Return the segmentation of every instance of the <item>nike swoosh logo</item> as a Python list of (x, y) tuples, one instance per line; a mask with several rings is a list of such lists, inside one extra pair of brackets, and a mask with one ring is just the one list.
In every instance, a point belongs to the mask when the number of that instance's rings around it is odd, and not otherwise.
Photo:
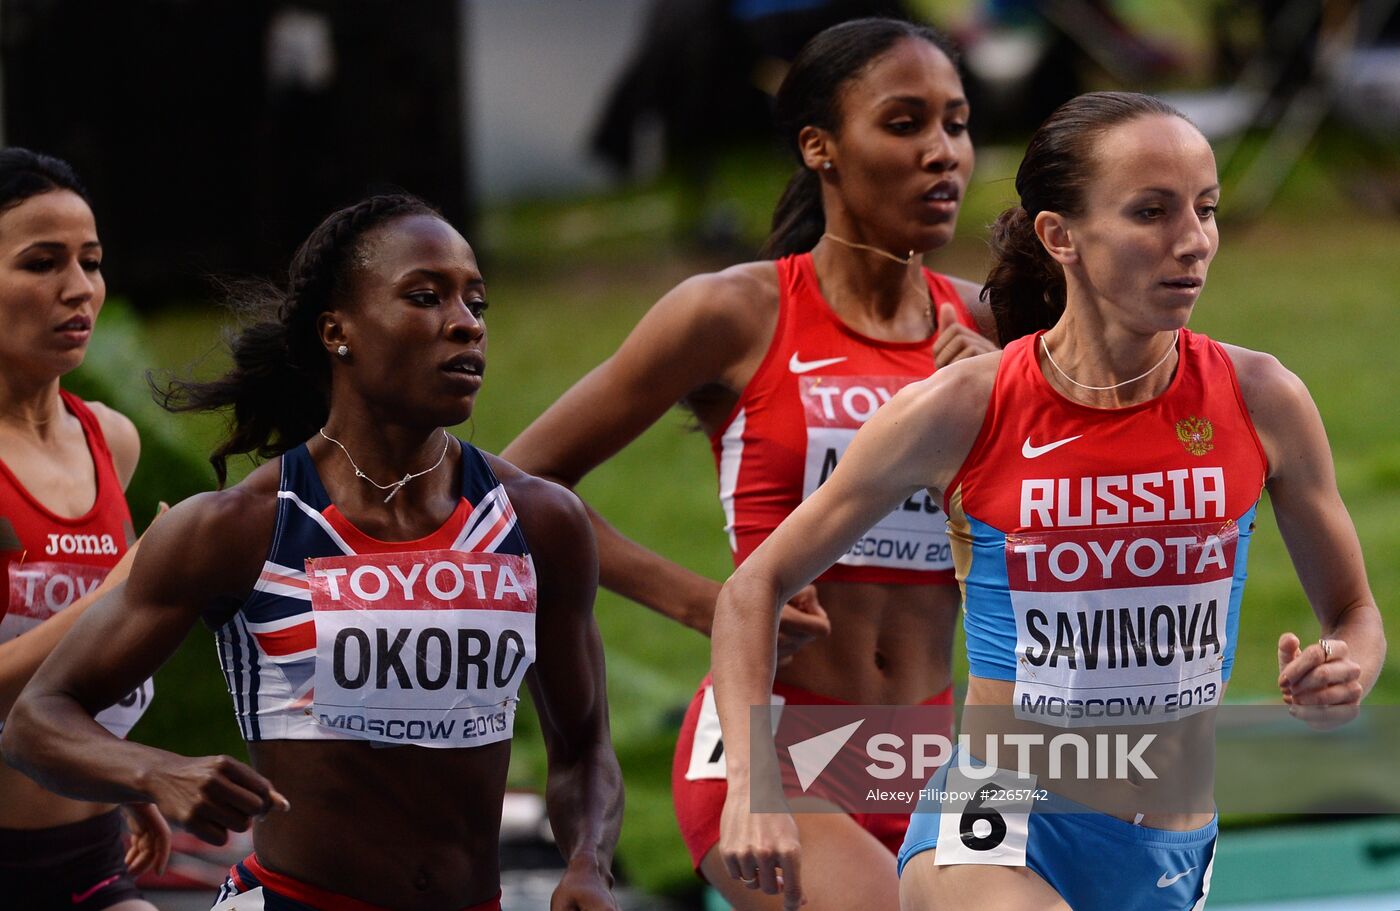
[(1082, 434), (1071, 437), (1040, 446), (1033, 445), (1029, 436), (1023, 441), (1022, 454), (1024, 458), (1029, 459), (1037, 458), (1062, 446), (1081, 438)]
[(842, 362), (848, 359), (846, 356), (822, 359), (804, 362), (800, 360), (798, 353), (794, 352), (791, 357), (788, 365), (791, 372), (795, 374), (805, 373), (810, 371)]
[(90, 888), (80, 893), (71, 893), (72, 904), (77, 905), (82, 903), (99, 891), (111, 885), (119, 880), (121, 877), (119, 874), (108, 877)]
[(1192, 867), (1185, 871), (1169, 877), (1165, 873), (1160, 877), (1156, 884), (1158, 888), (1166, 888), (1174, 884), (1178, 881), (1192, 872), (1196, 868)]

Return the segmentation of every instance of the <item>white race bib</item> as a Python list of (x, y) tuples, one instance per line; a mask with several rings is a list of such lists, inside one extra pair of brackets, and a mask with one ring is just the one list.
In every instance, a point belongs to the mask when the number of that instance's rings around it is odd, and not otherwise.
[[(722, 740), (719, 720), (712, 686), (705, 686), (703, 693), (701, 707), (696, 726), (689, 765), (685, 776), (688, 781), (705, 780), (722, 780), (726, 779), (725, 745)], [(776, 730), (785, 698), (773, 693), (770, 697), (772, 708), (772, 725)]]
[(1239, 528), (1234, 522), (1091, 529), (1063, 529), (1006, 536), (1006, 556), (1011, 600), (1017, 629), (1017, 674), (1014, 700), (1018, 717), (1064, 727), (1132, 723), (1159, 723), (1217, 706), (1222, 696), (1222, 667), (1229, 646), (1227, 629)]
[[(8, 573), (9, 607), (0, 624), (0, 643), (7, 642), (32, 629), (97, 588), (110, 570), (102, 567), (58, 561), (33, 561), (10, 564)], [(115, 736), (124, 738), (144, 714), (154, 695), (154, 682), (148, 678), (139, 687), (96, 715), (94, 719)]]
[[(805, 376), (797, 378), (806, 420), (807, 446), (802, 499), (809, 497), (831, 474), (860, 427), (902, 387), (915, 380), (910, 377), (872, 376)], [(911, 570), (949, 570), (953, 565), (946, 530), (946, 517), (926, 491), (916, 494), (876, 524), (836, 562), (841, 565), (878, 567)]]
[(402, 553), (355, 555), (309, 559), (305, 563), (316, 627), (313, 715), (318, 723), (369, 740), (443, 748), (479, 746), (511, 738), (519, 687), (536, 654), (535, 631), (536, 585), (533, 564), (528, 556), (438, 550)]
[(1035, 775), (1019, 776), (1010, 771), (965, 766), (966, 754), (960, 754), (948, 770), (944, 786), (935, 861), (935, 865), (970, 864), (1009, 866), (1025, 866), (1030, 814), (1034, 805)]

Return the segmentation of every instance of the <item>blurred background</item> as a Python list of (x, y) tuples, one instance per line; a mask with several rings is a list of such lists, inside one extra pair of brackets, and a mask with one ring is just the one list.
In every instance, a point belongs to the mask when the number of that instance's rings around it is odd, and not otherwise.
[[(458, 432), (496, 452), (580, 376), (612, 352), (650, 303), (684, 276), (753, 258), (791, 165), (770, 134), (769, 99), (801, 42), (827, 25), (871, 12), (911, 16), (945, 29), (960, 43), (978, 162), (954, 244), (928, 261), (937, 270), (980, 281), (986, 270), (985, 226), (1015, 198), (1011, 181), (1027, 136), (1057, 104), (1079, 91), (1114, 87), (1166, 94), (1213, 140), (1225, 187), (1220, 210), (1222, 246), (1192, 326), (1224, 340), (1273, 352), (1310, 385), (1329, 428), (1342, 491), (1357, 524), (1383, 611), (1400, 597), (1400, 358), (1400, 0), (604, 0), (198, 0), (0, 0), (0, 126), (4, 141), (63, 156), (75, 165), (95, 197), (110, 297), (85, 365), (69, 386), (130, 414), (143, 431), (143, 460), (129, 497), (142, 525), (160, 498), (174, 502), (215, 483), (204, 458), (223, 428), (218, 418), (167, 417), (149, 401), (145, 370), (211, 375), (223, 367), (217, 277), (281, 277), (296, 246), (327, 212), (372, 191), (403, 187), (436, 203), (476, 247), (489, 287), (490, 369), (474, 420)], [(669, 781), (671, 750), (684, 706), (708, 664), (708, 642), (636, 606), (601, 592), (597, 610), (606, 643), (614, 736), (627, 784), (627, 814), (618, 861), (629, 907), (701, 907), (705, 902), (672, 821)], [(1319, 828), (1316, 822), (1226, 818), (1211, 907), (1395, 908), (1400, 886), (1400, 822), (1384, 817)], [(708, 444), (679, 411), (590, 477), (579, 491), (625, 532), (715, 579), (730, 571)], [(197, 631), (158, 677), (159, 698), (133, 736), (181, 752), (243, 754), (208, 631)], [(1231, 699), (1273, 699), (1277, 634), (1317, 630), (1270, 517), (1260, 520)], [(529, 793), (543, 786), (543, 749), (529, 715), (518, 725), (508, 826), (506, 908), (544, 907), (553, 875), (527, 872), (553, 861)], [(1315, 897), (1320, 869), (1358, 893), (1330, 905)], [(190, 856), (177, 869), (190, 883), (209, 878), (224, 859)], [(1400, 677), (1393, 657), (1373, 699), (1396, 703)]]

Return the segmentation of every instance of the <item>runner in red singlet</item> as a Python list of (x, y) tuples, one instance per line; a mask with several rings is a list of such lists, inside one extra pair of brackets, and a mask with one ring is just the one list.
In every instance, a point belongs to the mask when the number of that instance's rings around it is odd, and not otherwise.
[[(415, 197), (376, 196), (328, 216), (297, 252), (286, 289), (256, 300), (263, 316), (235, 337), (231, 372), (211, 382), (178, 384), (168, 405), (194, 411), (232, 405), (232, 432), (211, 459), (222, 482), (229, 453), (276, 455), (237, 485), (185, 500), (152, 528), (124, 586), (87, 612), (18, 699), (3, 740), (6, 759), (58, 791), (90, 799), (150, 801), (192, 833), (217, 844), (252, 825), (255, 853), (232, 868), (216, 908), (276, 911), (489, 911), (500, 908), (499, 831), (515, 715), (522, 683), (531, 686), (549, 758), (546, 796), (552, 831), (567, 863), (551, 907), (576, 911), (614, 911), (610, 864), (621, 820), (621, 781), (608, 730), (603, 657), (591, 611), (597, 576), (595, 546), (586, 515), (574, 495), (450, 436), (445, 430), (470, 418), (486, 367), (485, 284), (468, 243), (434, 210)], [(254, 768), (225, 756), (190, 758), (115, 740), (91, 720), (91, 710), (153, 671), (201, 620), (216, 632), (220, 658)]]
[[(862, 429), (833, 477), (774, 532), (725, 585), (716, 611), (713, 650), (718, 708), (725, 738), (747, 743), (750, 712), (772, 680), (773, 621), (783, 603), (893, 504), (928, 491), (943, 497), (966, 601), (965, 626), (971, 671), (963, 733), (973, 707), (1016, 707), (1018, 716), (1049, 698), (1069, 706), (1151, 699), (1175, 745), (1197, 746), (1183, 717), (1219, 705), (1230, 675), (1255, 506), (1266, 488), (1294, 567), (1321, 626), (1321, 640), (1305, 646), (1289, 631), (1278, 642), (1279, 687), (1292, 710), (1321, 724), (1350, 718), (1378, 677), (1387, 646), (1355, 531), (1339, 494), (1323, 423), (1304, 385), (1270, 355), (1219, 343), (1185, 329), (1220, 243), (1214, 216), (1221, 191), (1211, 147), (1189, 120), (1157, 98), (1129, 93), (1093, 93), (1066, 102), (1033, 136), (1015, 182), (1022, 202), (997, 221), (988, 291), (1007, 348), (953, 366), (901, 392)], [(901, 852), (901, 900), (906, 911), (1200, 911), (1208, 893), (1217, 824), (1208, 802), (1154, 804), (1134, 813), (1145, 780), (1074, 779), (1032, 752), (1029, 771), (1039, 777), (1057, 811), (999, 812), (995, 836), (974, 821), (982, 799), (935, 776)], [(741, 769), (725, 809), (723, 859), (732, 877), (755, 879), (793, 910), (825, 886), (797, 822), (779, 813), (750, 813), (747, 769)], [(982, 734), (1004, 735), (1017, 719), (988, 709)]]
[[(893, 20), (867, 19), (836, 26), (813, 39), (795, 60), (778, 95), (777, 118), (800, 165), (776, 210), (764, 260), (689, 279), (659, 300), (614, 355), (577, 384), (506, 449), (506, 455), (527, 470), (573, 485), (664, 415), (678, 400), (694, 413), (711, 441), (718, 466), (719, 490), (735, 560), (742, 561), (833, 470), (859, 426), (900, 388), (959, 358), (990, 350), (991, 319), (973, 284), (924, 270), (918, 255), (949, 243), (973, 165), (966, 100), (958, 73), (941, 38), (928, 29)], [(785, 658), (772, 693), (786, 703), (951, 704), (951, 647), (959, 599), (940, 510), (921, 494), (882, 518), (783, 611), (778, 649)], [(811, 865), (821, 884), (809, 892), (816, 908), (896, 908), (895, 857), (908, 817), (894, 814), (851, 816), (829, 812), (800, 815), (803, 842), (821, 859)], [(773, 900), (729, 880), (717, 858), (728, 751), (720, 738), (708, 679), (694, 696), (682, 726), (673, 765), (673, 794), (680, 828), (697, 870), (740, 909), (767, 907)], [(595, 514), (604, 585), (707, 635), (720, 586), (628, 540)]]
[[(16, 148), (0, 151), (0, 322), (5, 328), (0, 334), (0, 556), (6, 575), (0, 601), (0, 729), (14, 697), (93, 597), (93, 593), (135, 540), (123, 491), (136, 468), (140, 441), (130, 420), (99, 403), (86, 403), (59, 387), (61, 377), (81, 364), (106, 292), (101, 270), (102, 250), (85, 190), (65, 161)], [(126, 813), (137, 836), (130, 852), (124, 851), (122, 814), (110, 803), (76, 801), (50, 792), (8, 766), (0, 765), (0, 905), (17, 908), (152, 911), (131, 880), (144, 869), (162, 866), (169, 851), (169, 829), (150, 805), (132, 806)], [(102, 712), (99, 721), (123, 737), (149, 704), (153, 689), (147, 680)]]

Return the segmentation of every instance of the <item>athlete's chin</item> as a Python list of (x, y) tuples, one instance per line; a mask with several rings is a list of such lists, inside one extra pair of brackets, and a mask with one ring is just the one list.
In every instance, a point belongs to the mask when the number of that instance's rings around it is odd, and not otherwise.
[(918, 253), (924, 253), (939, 249), (951, 242), (954, 237), (957, 219), (956, 212), (945, 219), (932, 223), (925, 222), (921, 227), (916, 240), (912, 246)]

